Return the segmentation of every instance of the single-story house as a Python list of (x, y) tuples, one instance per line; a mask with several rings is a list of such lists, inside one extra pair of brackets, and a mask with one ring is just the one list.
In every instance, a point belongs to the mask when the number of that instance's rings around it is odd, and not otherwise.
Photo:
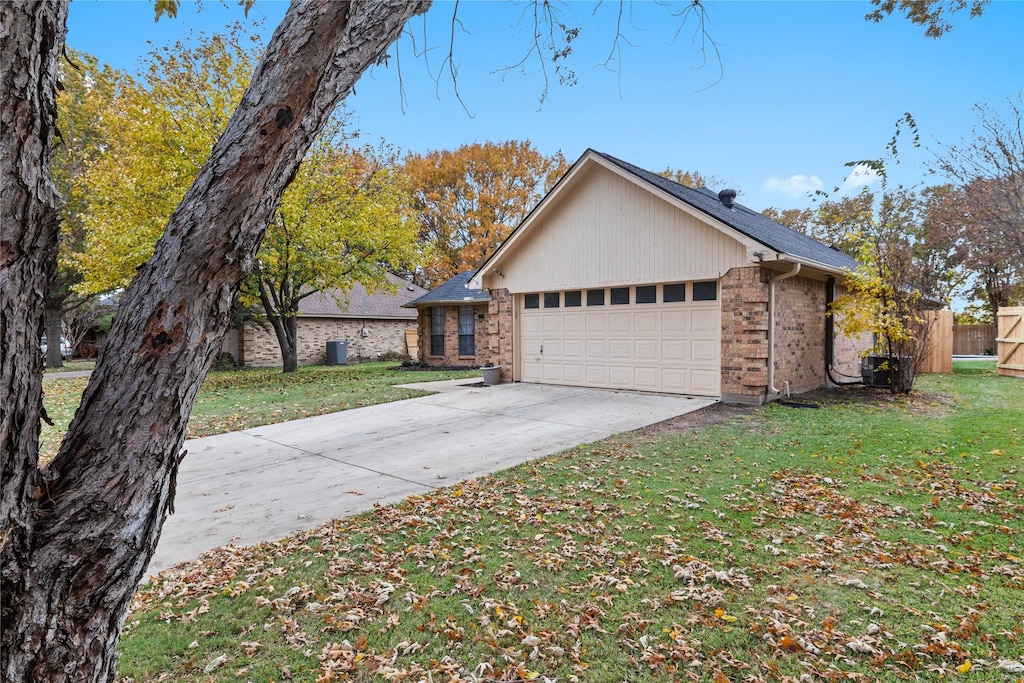
[[(412, 356), (407, 344), (407, 332), (416, 329), (416, 312), (402, 305), (425, 294), (427, 290), (389, 273), (389, 280), (395, 289), (391, 292), (384, 290), (371, 293), (357, 283), (347, 293), (334, 290), (312, 294), (301, 301), (297, 325), (298, 360), (300, 364), (325, 364), (327, 341), (349, 339), (347, 354), (349, 361)], [(247, 322), (240, 330), (234, 330), (226, 337), (223, 350), (231, 354), (239, 365), (255, 367), (272, 367), (282, 365), (280, 348), (272, 328)]]
[[(860, 354), (870, 342), (839, 335), (840, 322), (825, 314), (829, 302), (841, 292), (846, 270), (857, 267), (856, 259), (735, 203), (736, 191), (689, 188), (603, 153), (588, 149), (508, 238), (470, 278), (463, 274), (409, 305), (419, 308), (421, 358), (428, 363), (479, 365), (491, 362), (501, 365), (506, 380), (711, 396), (730, 402), (761, 403), (786, 392), (800, 392), (859, 375)], [(473, 342), (451, 352), (461, 321), (470, 321), (469, 306), (473, 306)]]

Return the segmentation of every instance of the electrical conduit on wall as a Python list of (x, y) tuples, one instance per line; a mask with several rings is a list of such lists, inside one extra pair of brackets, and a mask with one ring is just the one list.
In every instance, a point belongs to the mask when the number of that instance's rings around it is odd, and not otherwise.
[(781, 392), (775, 386), (775, 290), (775, 286), (777, 282), (796, 276), (801, 271), (801, 263), (795, 263), (793, 270), (772, 277), (769, 282), (768, 323), (768, 391), (773, 395), (777, 395)]

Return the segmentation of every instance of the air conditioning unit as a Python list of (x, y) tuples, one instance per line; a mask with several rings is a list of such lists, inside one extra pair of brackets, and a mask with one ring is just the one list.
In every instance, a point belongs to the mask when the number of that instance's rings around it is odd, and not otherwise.
[(897, 356), (869, 356), (862, 359), (861, 364), (861, 374), (863, 382), (866, 386), (889, 388), (893, 386), (893, 379), (898, 376), (898, 373), (909, 368), (910, 358)]

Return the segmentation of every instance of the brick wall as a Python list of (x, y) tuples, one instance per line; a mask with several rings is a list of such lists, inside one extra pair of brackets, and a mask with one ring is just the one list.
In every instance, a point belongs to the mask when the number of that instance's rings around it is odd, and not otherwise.
[(767, 368), (768, 348), (768, 271), (758, 266), (730, 269), (721, 280), (722, 325), (721, 348), (721, 384), (722, 400), (726, 402), (758, 404), (762, 402), (766, 391), (768, 376)]
[(488, 305), (487, 316), (487, 328), (485, 357), (488, 361), (502, 366), (501, 375), (503, 379), (513, 379), (513, 348), (515, 341), (513, 337), (513, 298), (507, 289), (496, 289), (490, 291), (491, 300)]
[[(415, 328), (415, 321), (409, 320), (322, 318), (303, 317), (298, 319), (297, 328), (298, 348), (297, 352), (299, 364), (326, 364), (326, 341), (349, 339), (348, 361), (375, 360), (382, 354), (395, 353), (407, 355), (405, 330)], [(271, 327), (266, 330), (248, 323), (243, 330), (241, 348), (242, 364), (254, 367), (278, 367), (282, 364), (279, 344)], [(366, 336), (362, 332), (363, 328), (367, 331)]]
[[(731, 269), (722, 279), (722, 397), (727, 402), (760, 403), (768, 398), (768, 307), (769, 279), (779, 272), (756, 266)], [(799, 276), (776, 282), (775, 331), (775, 387), (782, 390), (788, 380), (791, 392), (809, 391), (829, 382), (825, 370), (825, 282)], [(840, 332), (841, 320), (836, 320), (834, 365), (839, 372), (856, 376), (859, 372), (859, 359), (869, 340), (845, 337)]]
[(420, 356), (425, 364), (432, 366), (471, 367), (492, 363), (502, 366), (502, 379), (511, 379), (513, 359), (512, 318), (512, 297), (506, 289), (491, 290), (489, 302), (476, 305), (475, 356), (459, 356), (458, 351), (458, 306), (445, 306), (444, 355), (432, 355), (430, 340), (430, 308), (419, 308), (418, 329), (420, 344)]
[(474, 356), (459, 355), (459, 334), (458, 321), (459, 305), (445, 306), (444, 339), (444, 355), (431, 355), (430, 307), (418, 308), (418, 329), (420, 344), (420, 357), (426, 366), (469, 367), (481, 365), (487, 362), (486, 352), (487, 344), (486, 336), (487, 322), (486, 317), (488, 306), (485, 302), (474, 306), (475, 316), (475, 325)]
[(824, 365), (825, 353), (825, 304), (826, 282), (798, 276), (777, 282), (775, 286), (775, 387), (783, 392), (787, 380), (791, 392), (809, 391), (822, 386), (827, 382)]

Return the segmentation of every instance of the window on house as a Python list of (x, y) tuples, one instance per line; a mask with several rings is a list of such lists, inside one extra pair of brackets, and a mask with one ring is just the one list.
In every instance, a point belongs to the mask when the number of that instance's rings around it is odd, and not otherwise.
[(630, 303), (630, 291), (628, 287), (624, 287), (622, 288), (612, 288), (610, 294), (610, 303), (613, 305), (621, 305)]
[(475, 356), (475, 311), (473, 306), (464, 305), (459, 307), (459, 356)]
[(526, 294), (524, 297), (524, 307), (527, 309), (536, 309), (540, 307), (539, 300), (539, 294), (534, 293), (532, 294)]
[(707, 281), (705, 282), (694, 282), (692, 286), (693, 288), (693, 301), (713, 301), (717, 299), (717, 281)]
[(544, 308), (558, 308), (560, 304), (560, 296), (558, 292), (552, 293), (544, 293)]
[(582, 293), (579, 289), (574, 291), (566, 291), (564, 294), (564, 307), (580, 307), (582, 304)]
[(686, 287), (685, 283), (679, 283), (675, 284), (667, 284), (663, 285), (663, 301), (667, 303), (670, 302), (682, 302), (686, 301)]
[(587, 290), (587, 306), (603, 306), (605, 302), (605, 290), (601, 289)]
[(651, 285), (649, 286), (637, 286), (635, 294), (637, 304), (643, 304), (656, 303), (657, 295), (657, 285)]
[(444, 307), (432, 307), (430, 310), (430, 354), (436, 356), (444, 356), (444, 333), (445, 311)]

